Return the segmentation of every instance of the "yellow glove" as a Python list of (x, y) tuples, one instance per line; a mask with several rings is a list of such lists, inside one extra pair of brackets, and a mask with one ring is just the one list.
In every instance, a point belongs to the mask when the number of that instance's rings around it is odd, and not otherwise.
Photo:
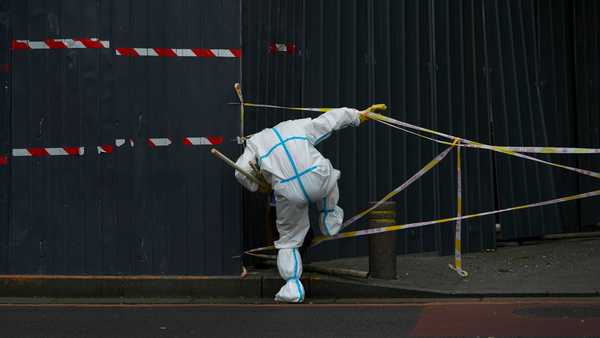
[(359, 118), (361, 124), (366, 121), (369, 120), (368, 113), (387, 110), (387, 106), (384, 104), (375, 104), (365, 110), (360, 112)]
[(272, 187), (269, 185), (259, 185), (258, 190), (261, 193), (270, 194), (272, 191)]
[(360, 124), (361, 124), (369, 120), (368, 116), (367, 115), (368, 112), (366, 111), (361, 111), (359, 115)]
[(262, 183), (258, 185), (258, 191), (262, 193), (269, 193), (273, 190), (271, 186), (263, 175), (256, 163), (252, 161), (249, 163), (252, 170), (252, 174)]

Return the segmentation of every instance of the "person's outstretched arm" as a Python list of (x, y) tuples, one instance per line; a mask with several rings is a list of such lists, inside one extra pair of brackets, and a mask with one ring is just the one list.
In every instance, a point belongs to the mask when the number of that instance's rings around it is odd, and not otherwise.
[(306, 133), (309, 140), (313, 145), (316, 145), (330, 136), (333, 131), (339, 130), (351, 125), (356, 126), (360, 125), (361, 121), (361, 112), (355, 109), (349, 108), (338, 108), (329, 111), (312, 120), (306, 127)]

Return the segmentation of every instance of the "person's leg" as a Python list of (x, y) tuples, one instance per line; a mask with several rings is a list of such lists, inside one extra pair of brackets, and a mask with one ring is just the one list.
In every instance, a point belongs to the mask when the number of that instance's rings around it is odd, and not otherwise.
[(339, 191), (337, 183), (335, 185), (328, 195), (317, 201), (317, 205), (319, 212), (319, 224), (321, 231), (324, 235), (331, 236), (335, 235), (340, 232), (343, 221), (344, 214), (343, 209), (338, 206), (337, 205), (339, 198)]
[(298, 248), (302, 246), (306, 234), (310, 226), (309, 222), (308, 207), (307, 203), (296, 203), (291, 201), (280, 195), (276, 195), (277, 227), (280, 237), (275, 243), (275, 246), (278, 250), (277, 264), (280, 275), (287, 282), (276, 295), (275, 300), (279, 302), (285, 302), (298, 303), (304, 301), (304, 289), (300, 280), (302, 272), (302, 260)]
[(292, 248), (290, 249), (279, 249), (277, 259), (278, 270), (280, 275), (286, 282), (286, 283), (275, 296), (275, 301), (280, 302), (295, 303), (299, 303), (303, 302), (305, 292), (302, 284), (300, 280), (302, 273), (302, 260), (298, 248)]

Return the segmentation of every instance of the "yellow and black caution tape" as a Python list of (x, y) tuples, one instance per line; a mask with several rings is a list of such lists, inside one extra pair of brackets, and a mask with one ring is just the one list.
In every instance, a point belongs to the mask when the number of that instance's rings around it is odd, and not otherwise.
[(250, 103), (244, 102), (243, 104), (244, 106), (253, 107), (265, 108), (282, 109), (296, 111), (318, 112), (323, 113), (333, 109), (335, 108), (313, 108), (291, 107), (284, 107), (275, 105), (259, 104)]
[[(539, 159), (523, 154), (527, 153), (554, 154), (600, 154), (600, 149), (590, 148), (544, 147), (528, 147), (496, 146), (484, 144), (414, 125), (375, 113), (367, 112), (369, 118), (386, 125), (441, 144), (449, 145), (450, 147), (441, 153), (403, 184), (388, 194), (372, 207), (345, 221), (342, 228), (346, 227), (363, 217), (382, 203), (393, 197), (422, 176), (446, 157), (450, 150), (457, 147), (457, 171), (458, 175), (457, 196), (457, 217), (452, 217), (428, 221), (353, 231), (343, 232), (333, 236), (319, 236), (314, 238), (311, 247), (327, 241), (345, 238), (349, 238), (402, 230), (456, 221), (455, 242), (455, 265), (450, 267), (464, 277), (468, 275), (462, 268), (461, 245), (460, 241), (461, 221), (491, 215), (566, 202), (592, 197), (600, 196), (600, 189), (590, 192), (497, 210), (462, 216), (462, 191), (460, 169), (460, 147), (480, 148), (490, 150), (583, 174), (591, 177), (600, 178), (600, 173), (584, 169), (577, 168)], [(326, 112), (334, 108), (307, 108), (247, 103), (242, 105), (254, 107), (316, 112)], [(274, 250), (274, 245), (250, 250), (245, 254), (266, 258), (272, 258), (272, 256), (260, 254), (261, 251)], [(432, 138), (421, 134), (419, 132), (438, 136), (452, 141), (450, 142)]]
[[(443, 160), (457, 143), (456, 141), (455, 143), (434, 158), (410, 178), (402, 184), (393, 190), (371, 207), (348, 219), (342, 225), (342, 229), (354, 223), (366, 215), (373, 210), (379, 207), (381, 204), (390, 199), (405, 189), (424, 175)], [(245, 252), (248, 254), (257, 257), (270, 259), (272, 256), (257, 253), (268, 250), (273, 250), (275, 246), (268, 246), (255, 249)], [(317, 244), (313, 242), (313, 246)]]
[(455, 225), (455, 261), (454, 265), (450, 264), (449, 265), (450, 268), (458, 273), (462, 277), (468, 277), (468, 272), (462, 269), (462, 241), (461, 237), (462, 225), (462, 221), (460, 217), (462, 217), (462, 190), (461, 155), (461, 151), (460, 147), (457, 147), (456, 150), (457, 157), (456, 161), (457, 189), (457, 213), (456, 215), (458, 218)]
[[(395, 225), (385, 227), (373, 228), (361, 230), (343, 232), (333, 236), (318, 236), (314, 238), (311, 246), (316, 246), (324, 242), (346, 238), (350, 238), (396, 231), (417, 228), (426, 226), (451, 222), (459, 220), (464, 220), (477, 218), (491, 215), (537, 207), (545, 206), (592, 197), (600, 196), (600, 190), (595, 190), (590, 192), (581, 194), (573, 195), (555, 199), (497, 210), (467, 215), (439, 219), (428, 221), (419, 222)], [(273, 250), (275, 246), (268, 246), (254, 249), (245, 252), (250, 255), (261, 257), (261, 255), (256, 253), (268, 250)]]
[(600, 196), (600, 190), (596, 190), (587, 193), (572, 195), (560, 198), (534, 203), (517, 206), (503, 209), (461, 216), (439, 219), (430, 221), (420, 222), (398, 225), (354, 231), (344, 232), (330, 237), (322, 236), (316, 237), (313, 241), (313, 246), (327, 241), (344, 238), (348, 238), (395, 231), (426, 226), (430, 225), (439, 224), (460, 220), (464, 220), (477, 218), (485, 216), (503, 213), (511, 211), (521, 210), (530, 208), (544, 206), (587, 198), (591, 197)]
[(444, 159), (448, 154), (453, 147), (456, 146), (457, 142), (455, 143), (438, 155), (427, 164), (410, 178), (401, 185), (389, 193), (371, 207), (350, 218), (343, 223), (341, 228), (343, 229), (359, 220), (373, 210), (377, 209), (380, 205), (387, 201), (405, 189), (414, 182), (420, 178), (434, 167)]

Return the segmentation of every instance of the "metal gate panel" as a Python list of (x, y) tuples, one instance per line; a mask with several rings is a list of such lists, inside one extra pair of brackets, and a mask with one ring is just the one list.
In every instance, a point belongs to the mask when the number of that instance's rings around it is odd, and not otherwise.
[[(111, 42), (108, 49), (63, 49), (14, 51), (12, 58), (12, 142), (14, 147), (85, 146), (83, 156), (16, 158), (11, 160), (12, 178), (9, 255), (4, 266), (9, 273), (88, 274), (237, 274), (239, 270), (240, 237), (239, 186), (231, 179), (231, 172), (208, 154), (209, 147), (189, 147), (183, 144), (183, 137), (222, 135), (224, 142), (219, 148), (230, 155), (239, 151), (234, 139), (238, 134), (239, 117), (236, 107), (226, 104), (236, 98), (231, 86), (239, 80), (239, 58), (195, 57), (130, 57), (117, 55), (116, 48), (181, 48), (240, 49), (239, 1), (165, 1), (133, 0), (123, 1), (63, 0), (59, 1), (13, 0), (11, 4), (12, 38), (43, 41), (49, 38), (97, 38)], [(148, 147), (149, 138), (169, 138), (172, 143), (169, 147)], [(99, 154), (95, 148), (100, 145), (113, 145), (113, 153)], [(115, 145), (116, 139), (127, 140), (120, 148)]]
[[(579, 146), (600, 148), (600, 98), (598, 94), (600, 90), (600, 35), (600, 4), (596, 1), (574, 1), (572, 17), (574, 29), (573, 33), (575, 56), (575, 76), (578, 136)], [(580, 202), (581, 208), (581, 223), (585, 226), (600, 224), (600, 214), (597, 200), (583, 200)], [(600, 184), (594, 179), (590, 177), (579, 177), (579, 188), (581, 192), (585, 192), (600, 188)], [(581, 167), (596, 171), (600, 170), (600, 160), (593, 156), (580, 156), (580, 163)]]
[[(385, 102), (390, 106), (390, 115), (405, 121), (456, 133), (488, 142), (489, 127), (485, 119), (469, 118), (467, 114), (478, 114), (477, 107), (486, 107), (484, 94), (468, 89), (481, 87), (483, 80), (476, 68), (482, 65), (482, 55), (475, 55), (476, 46), (482, 45), (480, 22), (473, 23), (473, 29), (466, 32), (457, 17), (464, 11), (462, 3), (403, 1), (308, 1), (260, 2), (244, 1), (244, 48), (247, 53), (244, 62), (244, 86), (248, 100), (281, 105), (367, 107), (370, 103)], [(408, 178), (444, 148), (374, 123), (363, 127), (341, 131), (318, 147), (343, 173), (340, 182), (341, 204), (347, 215), (352, 215)], [(455, 211), (455, 188), (453, 155), (398, 197), (398, 222), (407, 222), (451, 216)], [(491, 163), (485, 153), (467, 153), (467, 211), (493, 209), (493, 197)], [(452, 248), (452, 225), (448, 225), (398, 232), (398, 253), (433, 251), (449, 253)], [(493, 218), (470, 222), (464, 236), (466, 250), (477, 250), (494, 247)], [(360, 255), (366, 254), (365, 239), (347, 239), (324, 244), (315, 250), (316, 259)], [(245, 119), (250, 132), (275, 124), (279, 121), (307, 116), (291, 112), (253, 110)], [(266, 45), (271, 41), (285, 41), (297, 44), (299, 52), (295, 55), (273, 54), (252, 46)], [(464, 74), (453, 67), (461, 67), (461, 57), (470, 52), (466, 69)], [(295, 89), (299, 80), (302, 84), (300, 97)], [(274, 75), (287, 71), (288, 77)], [(277, 95), (285, 90), (289, 95)], [(244, 209), (256, 209), (255, 204)], [(465, 6), (476, 6), (466, 1)], [(301, 64), (301, 74), (296, 73)]]

